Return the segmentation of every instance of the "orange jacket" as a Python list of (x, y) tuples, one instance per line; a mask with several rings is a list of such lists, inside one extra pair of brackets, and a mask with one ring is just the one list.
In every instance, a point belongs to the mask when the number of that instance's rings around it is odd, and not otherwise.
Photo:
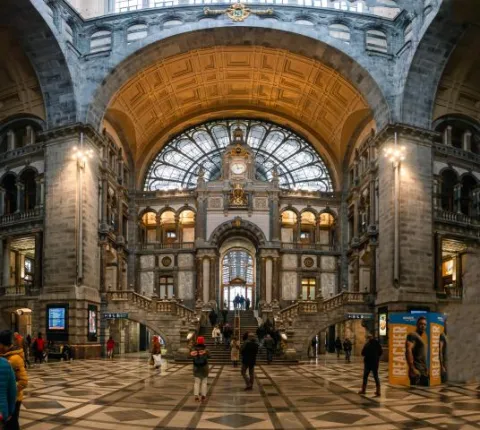
[(12, 367), (15, 374), (16, 381), (17, 387), (17, 401), (22, 401), (24, 396), (23, 395), (23, 391), (28, 385), (28, 376), (27, 372), (25, 368), (24, 357), (24, 353), (23, 349), (19, 349), (17, 345), (13, 345), (8, 352), (2, 355), (3, 357), (7, 359)]

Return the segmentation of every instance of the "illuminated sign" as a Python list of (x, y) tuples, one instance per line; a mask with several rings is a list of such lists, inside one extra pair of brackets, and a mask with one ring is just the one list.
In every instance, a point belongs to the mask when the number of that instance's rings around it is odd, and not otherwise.
[(385, 313), (381, 313), (383, 314), (379, 314), (379, 336), (386, 336), (387, 334), (387, 314)]
[(128, 319), (128, 313), (104, 313), (103, 316), (104, 319)]

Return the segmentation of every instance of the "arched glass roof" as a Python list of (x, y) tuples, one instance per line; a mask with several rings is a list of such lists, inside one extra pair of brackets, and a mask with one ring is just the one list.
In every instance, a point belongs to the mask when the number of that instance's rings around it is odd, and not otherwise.
[(268, 181), (272, 179), (274, 168), (276, 167), (281, 188), (328, 192), (333, 190), (331, 178), (325, 164), (311, 144), (290, 130), (269, 122), (244, 119), (228, 119), (208, 122), (188, 129), (169, 142), (156, 157), (150, 167), (146, 176), (144, 191), (165, 190), (183, 188), (192, 189), (196, 187), (200, 167), (204, 168), (204, 177), (206, 181), (216, 180), (220, 178), (221, 172), (222, 155), (226, 146), (232, 143), (232, 129), (239, 127), (243, 130), (246, 143), (252, 148), (255, 155), (257, 180)]
[(253, 260), (250, 254), (242, 250), (232, 250), (224, 256), (222, 265), (223, 271), (223, 285), (228, 285), (233, 279), (242, 279), (247, 284), (253, 284)]

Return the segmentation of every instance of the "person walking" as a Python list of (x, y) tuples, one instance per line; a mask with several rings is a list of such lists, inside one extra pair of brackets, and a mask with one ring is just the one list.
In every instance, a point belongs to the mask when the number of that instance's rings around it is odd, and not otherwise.
[(209, 372), (208, 359), (210, 355), (208, 350), (205, 346), (205, 341), (204, 337), (200, 336), (197, 339), (196, 345), (192, 348), (189, 355), (193, 362), (194, 390), (195, 401), (197, 402), (202, 401), (202, 403), (206, 401), (208, 376)]
[(364, 358), (364, 367), (362, 387), (358, 394), (366, 394), (366, 390), (368, 379), (370, 372), (372, 372), (376, 385), (376, 389), (375, 396), (377, 397), (381, 395), (380, 388), (380, 382), (378, 374), (379, 362), (383, 351), (381, 346), (378, 340), (373, 337), (370, 333), (367, 337), (367, 341), (362, 350), (362, 355)]
[(10, 420), (15, 413), (17, 392), (15, 376), (12, 367), (5, 358), (0, 358), (0, 381), (3, 381), (0, 384), (0, 428), (3, 428), (3, 425)]
[(222, 311), (222, 315), (224, 325), (226, 322), (227, 324), (228, 314), (228, 306), (229, 305), (225, 304), (223, 309)]
[(317, 338), (318, 337), (314, 336), (311, 341), (311, 354), (313, 358), (316, 358), (317, 352)]
[(249, 311), (251, 303), (250, 299), (247, 297), (245, 300), (245, 307), (246, 311)]
[(352, 343), (349, 338), (345, 338), (343, 344), (343, 349), (345, 352), (345, 359), (347, 363), (350, 363), (351, 361)]
[(228, 349), (230, 344), (230, 340), (233, 333), (233, 331), (230, 325), (230, 324), (226, 323), (223, 329), (223, 335), (224, 339), (225, 349)]
[(221, 334), (222, 336), (220, 329), (218, 325), (217, 325), (213, 328), (212, 333), (212, 337), (214, 340), (214, 345), (216, 346), (221, 344)]
[(42, 333), (39, 332), (36, 339), (33, 341), (32, 348), (34, 355), (34, 363), (36, 364), (38, 360), (39, 364), (43, 363), (44, 358), (45, 342), (42, 336)]
[(275, 348), (275, 342), (273, 338), (268, 334), (267, 334), (264, 341), (264, 345), (266, 349), (267, 359), (267, 364), (271, 364), (272, 361)]
[(231, 359), (233, 367), (237, 367), (239, 359), (240, 349), (240, 342), (236, 336), (233, 336), (230, 344), (231, 354)]
[(23, 391), (28, 385), (28, 375), (25, 366), (23, 349), (21, 349), (16, 345), (13, 344), (13, 333), (9, 330), (0, 331), (0, 357), (6, 358), (14, 371), (17, 389), (17, 395), (14, 413), (10, 419), (5, 424), (5, 430), (19, 430), (19, 416), (22, 400), (23, 402)]
[(115, 342), (112, 336), (110, 336), (107, 342), (107, 358), (112, 359), (113, 359), (114, 348), (115, 346)]
[(243, 295), (241, 295), (239, 301), (240, 305), (240, 309), (243, 310), (244, 310), (245, 303), (245, 299)]
[(234, 308), (237, 309), (240, 305), (240, 296), (241, 295), (237, 294), (234, 300)]
[(259, 339), (260, 345), (263, 345), (264, 340), (266, 333), (265, 327), (263, 323), (262, 325), (259, 326), (256, 331), (257, 337)]
[(213, 328), (216, 325), (218, 316), (216, 312), (212, 309), (209, 313), (208, 317), (211, 325)]
[(14, 342), (16, 346), (24, 351), (24, 360), (27, 368), (31, 367), (30, 366), (29, 355), (29, 349), (27, 345), (26, 341), (18, 332), (14, 332)]
[(151, 357), (153, 361), (154, 368), (157, 369), (161, 368), (162, 362), (161, 349), (161, 345), (158, 336), (154, 336), (151, 351), (152, 356)]
[(337, 358), (339, 358), (342, 350), (342, 343), (340, 337), (337, 337), (335, 341), (335, 349), (337, 354)]
[[(242, 376), (245, 380), (246, 386), (245, 390), (252, 390), (254, 382), (254, 369), (256, 364), (256, 360), (258, 352), (259, 346), (255, 339), (255, 335), (249, 332), (247, 341), (243, 344), (241, 348), (242, 364), (241, 372)], [(246, 375), (247, 370), (248, 368), (249, 376)]]

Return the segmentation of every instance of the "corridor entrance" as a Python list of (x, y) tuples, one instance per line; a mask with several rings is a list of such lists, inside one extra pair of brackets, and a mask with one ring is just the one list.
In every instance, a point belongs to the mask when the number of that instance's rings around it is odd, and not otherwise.
[(252, 255), (252, 250), (244, 248), (237, 247), (228, 249), (223, 255), (221, 269), (221, 277), (222, 281), (221, 292), (222, 307), (231, 310), (235, 310), (235, 305), (234, 301), (237, 296), (250, 299), (250, 308), (254, 308), (255, 269), (254, 259)]

